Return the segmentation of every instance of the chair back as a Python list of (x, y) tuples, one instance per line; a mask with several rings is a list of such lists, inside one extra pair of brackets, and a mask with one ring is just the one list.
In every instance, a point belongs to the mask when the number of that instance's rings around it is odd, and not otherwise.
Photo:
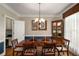
[(24, 50), (29, 49), (36, 49), (36, 46), (34, 44), (30, 43), (31, 44), (23, 44), (24, 48)]
[(44, 48), (50, 48), (48, 49), (53, 48), (55, 47), (53, 46), (55, 45), (51, 44), (44, 43), (43, 49)]
[(69, 48), (70, 40), (66, 39), (64, 39), (65, 47)]
[(57, 44), (55, 45), (58, 46), (64, 45), (64, 39), (60, 38), (55, 38), (57, 39), (53, 39), (53, 43)]
[(18, 43), (18, 41), (19, 40), (15, 39), (11, 41), (13, 49), (14, 48), (15, 48)]

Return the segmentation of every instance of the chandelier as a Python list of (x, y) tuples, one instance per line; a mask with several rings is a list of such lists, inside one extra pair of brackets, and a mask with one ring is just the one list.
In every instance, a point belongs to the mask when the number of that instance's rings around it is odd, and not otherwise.
[(47, 28), (47, 21), (43, 18), (41, 16), (40, 4), (41, 5), (39, 2), (38, 6), (39, 4), (39, 10), (38, 14), (39, 16), (35, 18), (32, 22), (32, 30), (46, 30)]
[(40, 15), (41, 13), (40, 6), (42, 5), (39, 3), (38, 2), (39, 6), (39, 17), (35, 18), (35, 22), (40, 22), (38, 23), (45, 22), (45, 19), (43, 17), (42, 19)]

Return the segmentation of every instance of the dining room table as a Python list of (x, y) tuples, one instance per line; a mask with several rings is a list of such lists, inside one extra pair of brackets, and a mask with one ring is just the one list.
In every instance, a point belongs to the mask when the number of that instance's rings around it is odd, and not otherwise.
[(62, 42), (57, 43), (59, 42), (55, 40), (54, 40), (50, 42), (48, 41), (34, 41), (24, 40), (20, 42), (15, 46), (18, 47), (24, 47), (24, 44), (28, 46), (31, 45), (35, 45), (37, 50), (38, 55), (40, 51), (41, 53), (39, 54), (42, 54), (42, 50), (45, 44), (53, 45), (54, 47), (54, 51), (56, 48), (56, 46), (65, 44)]

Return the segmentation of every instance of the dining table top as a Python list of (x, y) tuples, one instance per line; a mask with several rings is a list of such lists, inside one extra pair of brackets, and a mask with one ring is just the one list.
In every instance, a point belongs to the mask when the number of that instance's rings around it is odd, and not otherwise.
[(48, 42), (40, 41), (30, 41), (24, 40), (20, 42), (15, 46), (21, 47), (25, 44), (26, 45), (30, 45), (34, 44), (36, 46), (43, 46), (45, 42), (46, 43)]
[(59, 45), (57, 44), (63, 45), (65, 43), (63, 42), (59, 42), (59, 43), (55, 41), (50, 41), (52, 42), (46, 41), (31, 41), (27, 40), (29, 41), (25, 40), (23, 40), (16, 45), (18, 47), (23, 47), (24, 43), (26, 45), (33, 45), (34, 44), (36, 46), (44, 46), (44, 44), (54, 44)]

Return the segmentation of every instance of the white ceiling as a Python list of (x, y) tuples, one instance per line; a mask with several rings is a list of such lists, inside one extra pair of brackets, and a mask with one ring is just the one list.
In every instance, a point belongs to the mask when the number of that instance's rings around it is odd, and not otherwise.
[[(6, 3), (6, 5), (18, 13), (18, 14), (23, 15), (38, 15), (39, 13), (39, 4), (37, 3)], [(73, 4), (74, 3), (41, 3), (40, 8), (41, 15), (54, 15), (59, 14), (65, 10), (67, 8)]]

